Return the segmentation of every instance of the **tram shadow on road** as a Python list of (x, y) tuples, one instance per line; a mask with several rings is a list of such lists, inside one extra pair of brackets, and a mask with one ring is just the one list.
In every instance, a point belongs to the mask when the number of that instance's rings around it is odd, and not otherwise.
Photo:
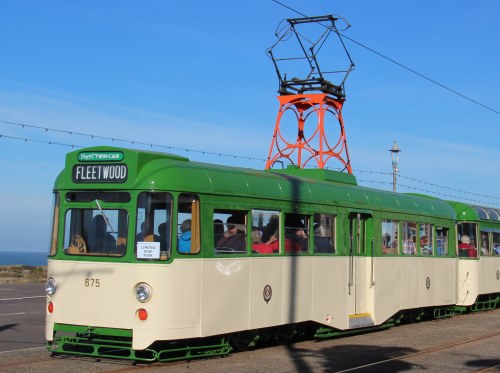
[(500, 367), (500, 358), (496, 359), (481, 359), (471, 360), (466, 363), (466, 366), (472, 368), (478, 369), (479, 368), (487, 368), (496, 367), (498, 371)]
[[(360, 369), (364, 372), (375, 372), (388, 371), (392, 372), (409, 370), (417, 368), (425, 369), (418, 364), (397, 360), (401, 357), (418, 352), (418, 351), (412, 348), (400, 347), (387, 347), (367, 345), (337, 345), (313, 351), (292, 345), (287, 347), (290, 359), (293, 361), (297, 371), (304, 372), (313, 372), (319, 370), (333, 372), (348, 370), (355, 368)], [(314, 368), (310, 367), (309, 361), (313, 364)]]
[(16, 324), (12, 324), (0, 325), (0, 332), (11, 329), (16, 328), (18, 326), (17, 322)]

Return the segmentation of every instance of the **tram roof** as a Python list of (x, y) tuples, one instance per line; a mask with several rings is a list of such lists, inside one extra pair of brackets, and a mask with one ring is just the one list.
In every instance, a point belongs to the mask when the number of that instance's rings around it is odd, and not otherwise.
[[(454, 209), (446, 202), (438, 199), (408, 195), (358, 186), (353, 175), (329, 170), (288, 168), (284, 170), (258, 170), (210, 164), (191, 161), (187, 158), (171, 154), (111, 147), (92, 147), (78, 150), (67, 154), (66, 168), (59, 176), (55, 184), (55, 189), (79, 189), (83, 186), (93, 189), (129, 189), (162, 190), (202, 193), (217, 195), (267, 199), (306, 203), (328, 204), (355, 208), (359, 210), (375, 210), (426, 215), (454, 219), (455, 215)], [(72, 179), (72, 167), (81, 163), (77, 160), (79, 153), (119, 152), (123, 154), (123, 163), (127, 165), (129, 174), (126, 182), (119, 184), (73, 184)]]
[(500, 209), (482, 206), (475, 205), (462, 202), (452, 201), (447, 202), (454, 208), (458, 220), (467, 221), (487, 221), (491, 222), (500, 223)]

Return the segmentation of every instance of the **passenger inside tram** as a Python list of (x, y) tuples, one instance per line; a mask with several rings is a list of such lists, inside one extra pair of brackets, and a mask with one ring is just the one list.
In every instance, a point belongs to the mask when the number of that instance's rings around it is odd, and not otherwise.
[(216, 248), (217, 246), (217, 244), (219, 241), (224, 235), (224, 225), (223, 221), (219, 219), (215, 219), (214, 222), (214, 244)]
[(314, 230), (314, 240), (315, 252), (320, 253), (333, 253), (334, 251), (330, 238), (326, 237), (326, 230), (324, 226), (320, 224), (317, 224)]
[(469, 236), (465, 234), (461, 236), (459, 246), (458, 244), (459, 253), (459, 257), (475, 257), (477, 256), (477, 252), (475, 246), (472, 245)]
[(180, 228), (181, 234), (179, 235), (178, 242), (178, 251), (181, 253), (190, 253), (191, 251), (191, 219), (185, 219), (181, 224)]
[(485, 233), (484, 232), (481, 236), (481, 255), (490, 255), (488, 235)]
[(223, 236), (219, 240), (216, 245), (217, 248), (226, 250), (229, 252), (237, 252), (241, 253), (246, 252), (246, 242), (244, 220), (237, 216), (231, 215), (227, 220), (226, 225), (227, 229)]
[(422, 236), (420, 239), (421, 254), (424, 255), (432, 255), (433, 253), (433, 249), (431, 245), (429, 243), (428, 237), (426, 236)]
[(257, 228), (252, 230), (251, 239), (252, 237), (252, 252), (259, 254), (268, 254), (277, 253), (279, 250), (279, 246), (278, 233), (277, 231), (271, 236), (267, 242), (262, 242), (262, 231)]
[(87, 241), (88, 245), (88, 251), (92, 253), (114, 253), (116, 250), (116, 240), (111, 234), (107, 232), (107, 224), (105, 218), (101, 215), (96, 215), (92, 220), (89, 230), (88, 235)]

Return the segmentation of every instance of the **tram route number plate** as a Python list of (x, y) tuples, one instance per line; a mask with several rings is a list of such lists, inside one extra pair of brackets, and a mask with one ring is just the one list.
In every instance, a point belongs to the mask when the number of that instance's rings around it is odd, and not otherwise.
[(73, 166), (72, 172), (72, 179), (74, 183), (122, 183), (126, 181), (128, 176), (128, 170), (127, 165), (123, 164), (81, 164)]

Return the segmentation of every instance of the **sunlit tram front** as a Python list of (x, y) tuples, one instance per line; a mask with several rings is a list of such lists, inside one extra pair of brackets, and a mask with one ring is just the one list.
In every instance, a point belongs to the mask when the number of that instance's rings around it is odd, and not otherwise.
[[(97, 356), (128, 357), (135, 359), (156, 360), (156, 352), (145, 349), (160, 338), (174, 339), (200, 334), (195, 330), (199, 325), (199, 316), (184, 307), (189, 306), (198, 311), (199, 304), (189, 305), (189, 296), (181, 301), (175, 298), (175, 288), (183, 282), (183, 276), (194, 276), (179, 269), (171, 259), (172, 224), (176, 224), (172, 215), (174, 199), (178, 205), (176, 210), (181, 217), (191, 217), (193, 209), (198, 202), (196, 197), (185, 193), (155, 191), (158, 180), (151, 176), (151, 170), (146, 167), (141, 174), (136, 171), (160, 156), (157, 154), (101, 148), (97, 149), (67, 154), (66, 167), (55, 182), (55, 202), (51, 248), (48, 268), (46, 337), (53, 352), (65, 352)], [(193, 251), (200, 244), (192, 240)], [(139, 354), (133, 350), (145, 350)], [(167, 330), (172, 326), (172, 334)]]

